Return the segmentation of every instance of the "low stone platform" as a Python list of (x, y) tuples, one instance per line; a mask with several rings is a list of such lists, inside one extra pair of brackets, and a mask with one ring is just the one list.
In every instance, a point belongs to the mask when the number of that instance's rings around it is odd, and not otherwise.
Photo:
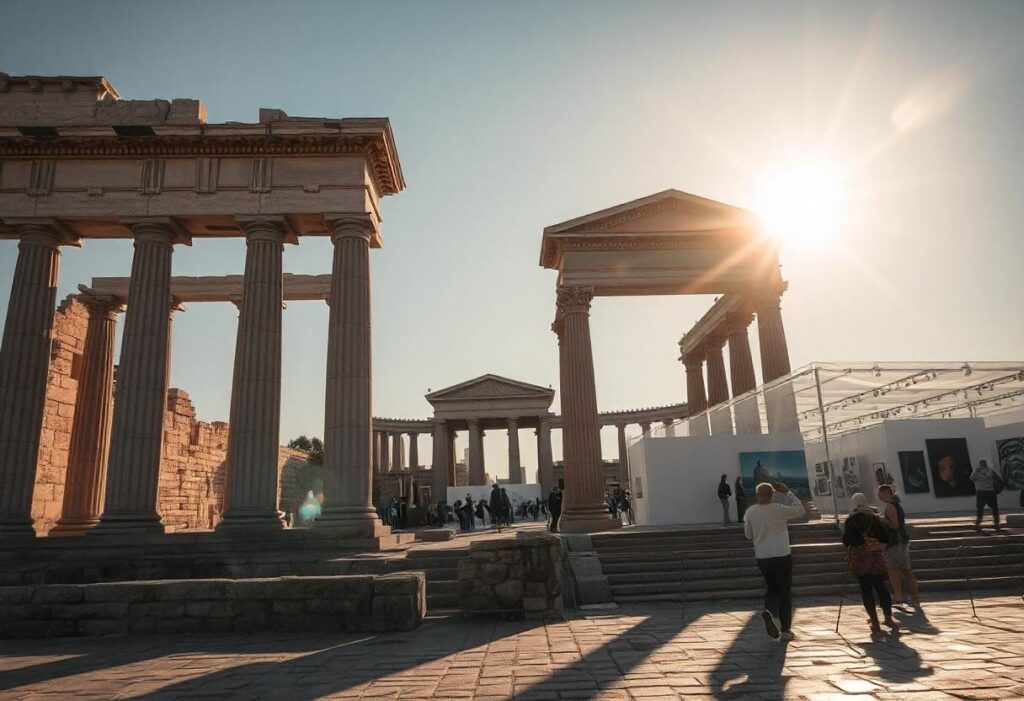
[(370, 575), (249, 579), (206, 579), (183, 581), (159, 581), (6, 587), (0, 587), (0, 638), (66, 637), (79, 635), (285, 631), (341, 632), (346, 631), (408, 631), (419, 625), (426, 613), (426, 581), (421, 571), (379, 576)]

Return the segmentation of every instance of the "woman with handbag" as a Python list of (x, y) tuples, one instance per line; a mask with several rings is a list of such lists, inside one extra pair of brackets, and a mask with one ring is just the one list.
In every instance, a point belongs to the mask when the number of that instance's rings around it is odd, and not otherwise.
[(850, 497), (851, 511), (844, 528), (843, 542), (848, 548), (847, 559), (850, 572), (858, 579), (863, 603), (867, 612), (872, 633), (881, 632), (876, 609), (876, 594), (884, 615), (884, 624), (895, 632), (899, 626), (892, 617), (892, 599), (886, 585), (887, 570), (883, 555), (888, 539), (888, 532), (874, 511), (867, 506), (866, 496), (858, 492)]
[(906, 526), (906, 518), (899, 496), (895, 494), (891, 485), (884, 485), (878, 488), (878, 497), (886, 505), (881, 519), (888, 532), (889, 538), (888, 545), (883, 555), (887, 567), (893, 600), (897, 604), (903, 603), (903, 584), (906, 583), (906, 589), (914, 608), (920, 608), (920, 602), (918, 584), (913, 572), (910, 557), (910, 535)]

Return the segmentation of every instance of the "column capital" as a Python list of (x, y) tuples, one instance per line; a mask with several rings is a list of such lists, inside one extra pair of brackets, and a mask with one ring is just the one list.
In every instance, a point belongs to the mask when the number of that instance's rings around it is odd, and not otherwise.
[(171, 217), (124, 217), (119, 220), (131, 228), (134, 240), (146, 240), (158, 243), (166, 243), (172, 246), (176, 244), (192, 245), (191, 235)]
[(100, 317), (104, 317), (108, 320), (116, 320), (117, 314), (121, 313), (125, 311), (125, 304), (123, 300), (117, 297), (97, 295), (82, 294), (77, 297), (88, 310), (91, 316)]
[(287, 218), (281, 215), (235, 215), (234, 219), (246, 235), (246, 240), (268, 240), (274, 242), (279, 242), (297, 244), (299, 239)]
[(467, 419), (467, 423), (470, 429), (475, 429), (479, 428), (480, 423), (479, 419), (472, 418)]
[(752, 322), (754, 318), (752, 312), (734, 312), (726, 315), (725, 326), (725, 333), (730, 336), (741, 334), (746, 334), (749, 326)]
[(508, 426), (510, 427), (514, 427), (518, 425), (518, 417), (507, 417), (506, 421)]
[(556, 304), (558, 309), (559, 315), (576, 314), (589, 314), (591, 303), (594, 296), (594, 287), (567, 287), (561, 286), (556, 289)]
[(325, 213), (323, 216), (329, 227), (332, 241), (336, 241), (345, 238), (361, 238), (373, 247), (380, 247), (380, 239), (373, 221), (368, 214), (346, 213)]
[(709, 354), (721, 351), (726, 341), (726, 335), (719, 333), (714, 333), (706, 336), (702, 341), (703, 348), (706, 354)]
[(55, 249), (61, 246), (67, 246), (82, 247), (81, 238), (71, 229), (55, 218), (39, 217), (9, 217), (4, 219), (5, 223), (16, 230), (22, 243), (40, 245)]
[(781, 303), (781, 297), (788, 287), (788, 284), (784, 283), (780, 286), (760, 287), (753, 289), (746, 293), (747, 298), (751, 301), (756, 310), (767, 309), (778, 309)]
[(558, 314), (550, 326), (551, 330), (556, 336), (558, 340), (561, 344), (565, 326), (565, 318), (560, 314)]
[(705, 354), (696, 352), (685, 355), (681, 359), (681, 360), (688, 371), (701, 371), (705, 358)]

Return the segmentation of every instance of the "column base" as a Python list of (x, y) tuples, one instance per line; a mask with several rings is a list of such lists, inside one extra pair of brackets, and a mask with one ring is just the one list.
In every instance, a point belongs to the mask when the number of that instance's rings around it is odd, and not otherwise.
[(587, 507), (572, 507), (562, 512), (558, 525), (559, 533), (590, 533), (617, 529), (621, 527), (621, 519), (614, 518), (603, 505)]
[(165, 534), (165, 528), (159, 515), (152, 513), (124, 513), (122, 514), (104, 514), (97, 525), (87, 531), (86, 534), (91, 536), (100, 535)]
[(337, 506), (333, 507), (325, 507), (314, 523), (313, 528), (322, 531), (336, 531), (350, 533), (354, 536), (365, 537), (375, 537), (386, 536), (391, 533), (390, 527), (383, 524), (374, 508), (370, 506)]
[(33, 520), (29, 517), (14, 517), (12, 518), (0, 518), (0, 540), (31, 539), (36, 537), (36, 533), (33, 527)]
[(286, 528), (282, 512), (271, 509), (230, 509), (223, 514), (221, 522), (214, 529), (219, 532), (230, 531), (271, 530), (278, 531)]
[(81, 518), (62, 518), (57, 523), (47, 534), (49, 536), (76, 536), (83, 535), (88, 531), (98, 525), (100, 521), (99, 517), (83, 517)]

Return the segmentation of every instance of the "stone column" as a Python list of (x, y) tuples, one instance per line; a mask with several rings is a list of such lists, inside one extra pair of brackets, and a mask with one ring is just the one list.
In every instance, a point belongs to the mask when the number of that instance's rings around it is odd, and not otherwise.
[(83, 296), (82, 301), (89, 313), (82, 368), (78, 386), (61, 517), (49, 535), (78, 535), (98, 524), (102, 513), (113, 412), (113, 363), (117, 315), (124, 307), (119, 300)]
[(483, 440), (484, 434), (477, 419), (469, 419), (469, 457), (468, 474), (470, 486), (485, 485), (485, 473)]
[(389, 472), (391, 468), (390, 448), (389, 433), (382, 431), (378, 434), (380, 446), (380, 472), (385, 473)]
[(719, 406), (729, 401), (729, 389), (725, 365), (722, 350), (726, 339), (724, 335), (711, 335), (705, 339), (704, 348), (707, 364), (708, 388), (708, 403), (710, 410), (710, 430), (713, 435), (731, 435), (733, 431), (733, 424), (730, 408), (725, 406)]
[(374, 472), (377, 473), (381, 472), (380, 453), (380, 431), (372, 431), (371, 446), (372, 453), (371, 462)]
[(709, 435), (709, 428), (707, 416), (697, 416), (707, 409), (707, 397), (705, 391), (703, 372), (703, 357), (692, 353), (683, 358), (684, 365), (686, 373), (688, 413), (690, 417), (689, 422), (689, 432), (691, 436)]
[(508, 439), (509, 467), (509, 480), (514, 483), (521, 483), (525, 482), (522, 472), (519, 441), (518, 426), (518, 419), (510, 416), (507, 420)]
[(541, 485), (542, 497), (546, 498), (547, 494), (552, 490), (555, 485), (554, 469), (551, 439), (551, 420), (546, 417), (541, 417), (537, 431), (538, 449), (538, 477)]
[(287, 223), (281, 217), (239, 221), (245, 227), (247, 248), (243, 284), (243, 293), (236, 338), (235, 365), (231, 397), (224, 515), (217, 530), (268, 528), (276, 530), (285, 527), (282, 515), (278, 508), (279, 481), (277, 468), (280, 437), (283, 287), (282, 258)]
[(567, 533), (585, 533), (611, 529), (622, 525), (608, 513), (603, 497), (605, 489), (601, 458), (600, 429), (596, 397), (595, 378), (589, 324), (589, 311), (594, 288), (580, 287), (560, 287), (557, 291), (557, 308), (562, 321), (559, 327), (563, 348), (561, 403), (563, 427), (565, 494), (560, 529)]
[[(755, 296), (763, 382), (766, 386), (791, 372), (788, 350), (781, 314), (780, 301), (781, 292), (777, 290), (760, 291)], [(792, 388), (788, 382), (773, 388), (766, 388), (765, 399), (769, 433), (799, 433), (799, 425)]]
[(185, 241), (175, 223), (166, 217), (132, 221), (134, 252), (118, 371), (104, 511), (100, 522), (89, 534), (163, 533), (164, 528), (156, 509), (169, 375), (171, 320), (175, 304), (171, 297), (171, 263), (174, 243)]
[(355, 534), (375, 536), (389, 532), (381, 523), (372, 502), (372, 485), (370, 439), (372, 414), (371, 349), (370, 242), (373, 232), (370, 223), (363, 218), (327, 217), (332, 230), (333, 255), (328, 344), (324, 444), (324, 465), (325, 505), (321, 516), (315, 523), (318, 528), (342, 529)]
[(418, 448), (418, 433), (414, 432), (410, 432), (408, 435), (409, 441), (409, 462), (408, 466), (411, 471), (415, 471), (419, 467)]
[(449, 440), (447, 426), (445, 420), (435, 419), (433, 428), (432, 449), (432, 489), (434, 502), (447, 502), (447, 486), (455, 486), (449, 479)]
[[(732, 396), (735, 398), (755, 389), (757, 384), (749, 341), (748, 328), (753, 318), (750, 313), (728, 315), (726, 322), (726, 329), (728, 340), (729, 362)], [(761, 434), (761, 428), (759, 410), (756, 396), (752, 396), (737, 403), (734, 407), (736, 434)]]
[(651, 431), (651, 422), (640, 422), (640, 426), (642, 430), (642, 434), (649, 435)]
[(457, 473), (456, 439), (457, 435), (456, 431), (449, 427), (447, 431), (448, 449), (448, 475), (449, 485), (454, 486), (458, 486)]
[(619, 477), (620, 485), (623, 489), (628, 489), (630, 484), (630, 478), (629, 465), (627, 451), (627, 444), (625, 432), (626, 424), (617, 424), (618, 449), (619, 469), (618, 473)]
[(55, 222), (38, 221), (16, 224), (20, 240), (0, 353), (0, 539), (15, 536), (34, 536), (31, 512), (48, 376), (51, 338), (59, 274), (60, 246), (71, 243), (72, 239), (64, 235)]
[(402, 435), (399, 431), (391, 433), (392, 447), (391, 455), (392, 461), (391, 469), (395, 472), (401, 472), (404, 468), (404, 448), (402, 440)]

